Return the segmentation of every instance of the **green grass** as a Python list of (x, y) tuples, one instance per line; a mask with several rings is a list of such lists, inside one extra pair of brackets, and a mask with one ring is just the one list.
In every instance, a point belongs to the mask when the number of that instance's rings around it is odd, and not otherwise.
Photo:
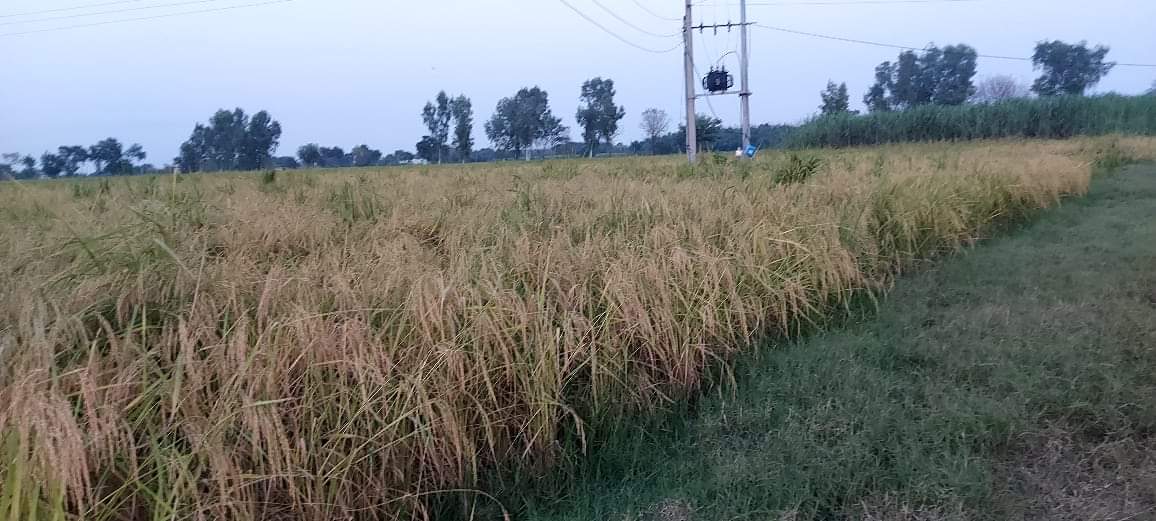
[(888, 143), (988, 139), (1015, 137), (1051, 139), (1111, 134), (1156, 135), (1156, 96), (1135, 96), (1105, 95), (1088, 97), (1074, 96), (1010, 100), (998, 103), (955, 106), (924, 106), (902, 111), (873, 113), (864, 115), (844, 114), (817, 118), (803, 125), (791, 133), (787, 146), (798, 148), (863, 146)]
[[(1156, 509), (1156, 481), (1149, 439), (1156, 427), (1156, 168), (1147, 165), (1099, 177), (1088, 198), (1070, 201), (1021, 230), (901, 280), (877, 312), (858, 313), (836, 328), (790, 345), (766, 350), (760, 359), (740, 364), (737, 392), (723, 391), (647, 424), (632, 423), (594, 444), (577, 477), (559, 491), (532, 499), (523, 519), (598, 519), (1085, 519), (1113, 511), (1102, 519), (1144, 518)], [(1104, 487), (1091, 484), (1106, 475)]]

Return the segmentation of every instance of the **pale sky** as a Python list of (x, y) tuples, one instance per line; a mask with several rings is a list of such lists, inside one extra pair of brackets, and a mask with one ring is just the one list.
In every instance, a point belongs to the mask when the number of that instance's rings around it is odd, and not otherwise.
[[(0, 91), (0, 151), (37, 155), (61, 145), (90, 145), (107, 136), (144, 146), (151, 164), (168, 164), (195, 125), (220, 108), (268, 109), (285, 128), (279, 155), (291, 155), (307, 141), (350, 148), (364, 142), (387, 153), (399, 148), (411, 151), (424, 132), (419, 111), (440, 90), (469, 96), (474, 102), (476, 149), (489, 146), (482, 129), (497, 101), (524, 86), (537, 85), (548, 91), (552, 107), (578, 137), (574, 116), (581, 82), (596, 75), (615, 79), (619, 103), (627, 108), (619, 141), (640, 139), (639, 112), (650, 107), (663, 108), (676, 120), (683, 114), (682, 52), (650, 55), (610, 37), (556, 0), (298, 0), (249, 8), (21, 35), (12, 33), (256, 3), (261, 0), (137, 0), (96, 7), (25, 16), (11, 15), (111, 2), (107, 0), (0, 0), (0, 68), (6, 76)], [(751, 6), (751, 21), (809, 32), (913, 46), (967, 43), (983, 54), (1029, 56), (1037, 40), (1056, 39), (1110, 45), (1110, 60), (1156, 64), (1156, 0), (980, 0), (972, 2), (902, 4)], [(827, 79), (847, 82), (857, 109), (879, 61), (893, 60), (899, 51), (752, 29), (752, 121), (794, 124), (815, 113)], [(633, 43), (658, 50), (674, 47), (679, 39), (650, 36), (620, 22), (590, 0), (569, 0), (574, 6)], [(599, 0), (632, 24), (654, 33), (677, 33), (681, 22), (659, 20), (630, 0)], [(1116, 68), (1096, 90), (1136, 94), (1156, 81), (1156, 68)], [(696, 37), (696, 55), (702, 72), (738, 43), (737, 33)], [(700, 0), (694, 20), (710, 24), (738, 19), (736, 0)], [(1029, 84), (1035, 76), (1030, 63), (981, 59), (978, 77), (1008, 73)], [(681, 0), (636, 0), (663, 17), (680, 18)], [(737, 98), (713, 98), (714, 111), (729, 124), (737, 124)], [(138, 10), (94, 16), (76, 15), (127, 9)], [(724, 63), (737, 70), (733, 54)], [(712, 112), (701, 102), (699, 112)]]

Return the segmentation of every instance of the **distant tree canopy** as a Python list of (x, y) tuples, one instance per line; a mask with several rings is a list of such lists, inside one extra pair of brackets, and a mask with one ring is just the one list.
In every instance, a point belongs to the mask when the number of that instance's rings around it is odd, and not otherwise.
[[(720, 119), (702, 114), (696, 114), (696, 141), (698, 150), (711, 150), (715, 149), (718, 141), (725, 133)], [(666, 154), (684, 152), (686, 147), (687, 137), (685, 124), (680, 124), (676, 132), (656, 138), (652, 144), (655, 153)], [(755, 133), (752, 128), (752, 141)]]
[(537, 87), (520, 89), (513, 97), (500, 99), (493, 115), (485, 126), (487, 136), (497, 149), (512, 152), (517, 156), (528, 151), (536, 144), (549, 147), (566, 140), (568, 130), (550, 110), (547, 93)]
[(460, 161), (464, 162), (470, 159), (473, 150), (474, 142), (472, 135), (473, 131), (473, 112), (471, 100), (462, 94), (450, 101), (450, 111), (454, 125), (453, 136), (453, 148)]
[(37, 159), (32, 156), (11, 153), (0, 155), (0, 178), (32, 179), (42, 176), (48, 178), (77, 176), (85, 163), (91, 162), (93, 166), (93, 175), (129, 175), (152, 171), (153, 165), (137, 165), (148, 156), (139, 144), (130, 145), (127, 150), (120, 141), (114, 138), (107, 138), (90, 147), (76, 146), (59, 146), (56, 153), (45, 152)]
[(439, 152), (441, 148), (437, 142), (435, 137), (426, 135), (415, 145), (416, 153), (416, 157), (421, 159), (430, 163), (436, 163), (439, 158)]
[(320, 151), (320, 146), (314, 142), (300, 147), (297, 152), (297, 157), (302, 165), (305, 167), (320, 167), (323, 163), (323, 158)]
[(66, 166), (64, 158), (57, 154), (45, 153), (40, 157), (40, 171), (43, 176), (50, 178), (56, 178), (64, 173)]
[(1013, 99), (1026, 97), (1030, 95), (1028, 87), (1018, 82), (1014, 77), (1006, 75), (997, 75), (983, 79), (978, 83), (976, 91), (971, 100), (973, 103), (993, 103)]
[(912, 51), (901, 52), (896, 63), (883, 62), (875, 70), (876, 81), (863, 100), (870, 111), (874, 112), (905, 109), (928, 104), (943, 105), (962, 105), (976, 92), (972, 80), (976, 74), (977, 56), (975, 49), (967, 45), (961, 44), (941, 48), (931, 45), (919, 54)]
[(89, 161), (88, 149), (82, 146), (60, 146), (58, 149), (57, 155), (63, 160), (63, 168), (62, 175), (67, 176), (76, 176), (83, 164)]
[(347, 155), (343, 148), (337, 146), (332, 147), (321, 147), (319, 151), (321, 158), (321, 166), (329, 168), (336, 168), (350, 166), (351, 162), (348, 160)]
[(383, 158), (382, 164), (393, 165), (410, 162), (416, 157), (414, 154), (408, 151), (399, 149), (388, 155)]
[(850, 112), (850, 99), (846, 83), (841, 83), (837, 85), (832, 81), (828, 81), (826, 89), (820, 93), (822, 102), (820, 109), (822, 115), (829, 115)]
[(646, 137), (647, 143), (649, 144), (651, 153), (657, 153), (656, 149), (657, 141), (661, 135), (667, 132), (670, 124), (670, 119), (666, 112), (660, 109), (654, 108), (648, 108), (642, 112), (640, 127)]
[[(436, 102), (427, 102), (422, 111), (422, 119), (430, 134), (423, 137), (418, 146), (420, 156), (432, 162), (441, 163), (445, 150), (446, 152), (452, 114), (450, 103), (450, 99), (445, 92), (441, 90), (436, 97)], [(421, 154), (423, 147), (426, 151), (426, 155)]]
[(578, 123), (583, 129), (583, 140), (589, 155), (593, 156), (598, 144), (603, 142), (608, 145), (613, 145), (613, 140), (618, 131), (618, 122), (625, 117), (625, 109), (616, 105), (613, 98), (616, 94), (613, 80), (596, 77), (583, 83), (581, 89), (580, 100), (582, 104), (577, 110), (576, 119)]
[(273, 166), (282, 169), (296, 169), (301, 167), (300, 162), (295, 157), (289, 156), (273, 157)]
[(260, 111), (250, 118), (242, 109), (238, 108), (233, 111), (219, 110), (209, 121), (207, 125), (197, 124), (188, 141), (181, 145), (180, 154), (174, 161), (183, 172), (238, 170), (254, 170), (270, 167), (283, 129), (266, 111)]
[(1086, 42), (1071, 44), (1056, 40), (1041, 42), (1036, 46), (1032, 61), (1035, 68), (1042, 71), (1042, 75), (1033, 84), (1032, 91), (1042, 96), (1069, 95), (1083, 95), (1087, 90), (1095, 85), (1114, 68), (1115, 63), (1104, 61), (1109, 51), (1108, 47), (1098, 46), (1093, 49), (1088, 48)]
[(353, 148), (350, 153), (352, 165), (358, 167), (364, 167), (378, 164), (383, 155), (381, 151), (373, 149), (363, 144)]
[(341, 147), (324, 147), (314, 143), (309, 143), (298, 148), (296, 161), (292, 158), (280, 158), (277, 161), (279, 167), (292, 161), (292, 165), (285, 168), (295, 168), (299, 166), (310, 168), (321, 168), (364, 167), (385, 164), (383, 153), (364, 144), (353, 147), (348, 153)]
[(30, 156), (23, 156), (17, 153), (5, 153), (0, 156), (0, 178), (29, 179), (35, 178), (38, 174), (35, 168), (36, 164), (36, 160)]
[(135, 173), (135, 161), (142, 161), (147, 157), (140, 144), (134, 144), (126, 150), (116, 138), (107, 138), (90, 147), (86, 155), (95, 165), (94, 175), (127, 175)]

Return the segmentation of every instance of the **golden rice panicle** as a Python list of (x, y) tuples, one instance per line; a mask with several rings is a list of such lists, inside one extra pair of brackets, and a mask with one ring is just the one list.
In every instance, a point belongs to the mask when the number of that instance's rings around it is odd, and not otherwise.
[(465, 504), (496, 508), (481, 486), (487, 475), (545, 476), (580, 451), (587, 432), (636, 412), (657, 410), (723, 378), (730, 359), (771, 336), (795, 336), (865, 291), (883, 291), (901, 270), (983, 239), (1001, 222), (1019, 219), (1086, 191), (1093, 167), (1124, 159), (1156, 158), (1156, 139), (1108, 138), (1096, 140), (909, 145), (802, 153), (819, 161), (770, 152), (748, 167), (722, 161), (687, 170), (676, 157), (288, 173), (269, 183), (246, 174), (0, 183), (0, 485), (0, 510), (0, 517), (35, 510), (94, 519), (166, 516), (193, 519), (428, 519)]

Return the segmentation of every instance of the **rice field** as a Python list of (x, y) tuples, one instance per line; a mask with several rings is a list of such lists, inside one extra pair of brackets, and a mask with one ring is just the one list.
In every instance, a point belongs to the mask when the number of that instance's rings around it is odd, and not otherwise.
[(765, 338), (797, 336), (863, 295), (881, 296), (898, 273), (981, 240), (1007, 224), (1086, 192), (1093, 170), (1156, 155), (1155, 139), (1110, 137), (1067, 141), (1014, 141), (912, 145), (766, 155), (747, 165), (719, 156), (691, 169), (674, 157), (379, 169), (94, 179), (0, 184), (0, 515), (12, 519), (443, 519), (495, 501), (485, 486), (497, 477), (544, 478), (581, 456), (586, 440), (598, 426), (664, 407), (728, 380), (727, 362)]

